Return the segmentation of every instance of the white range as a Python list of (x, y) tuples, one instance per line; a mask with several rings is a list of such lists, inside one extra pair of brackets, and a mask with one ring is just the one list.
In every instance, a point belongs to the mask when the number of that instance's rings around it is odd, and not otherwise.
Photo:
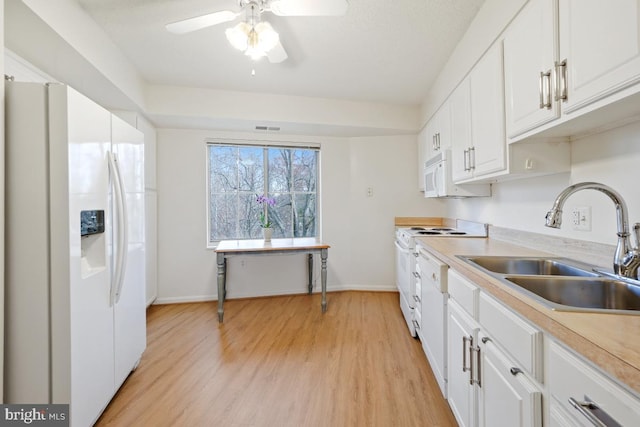
[(400, 296), (400, 306), (412, 336), (417, 337), (416, 324), (419, 328), (420, 322), (416, 318), (415, 308), (420, 299), (420, 293), (416, 291), (417, 277), (417, 254), (415, 237), (488, 237), (488, 228), (486, 224), (463, 220), (456, 220), (456, 227), (438, 226), (434, 227), (426, 226), (420, 226), (401, 228), (396, 229), (395, 243), (396, 249), (396, 283)]

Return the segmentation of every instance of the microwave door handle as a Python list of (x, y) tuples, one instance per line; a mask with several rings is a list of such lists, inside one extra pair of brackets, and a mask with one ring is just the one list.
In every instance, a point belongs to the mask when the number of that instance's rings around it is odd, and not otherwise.
[(441, 165), (437, 165), (432, 176), (432, 180), (433, 186), (436, 196), (440, 196), (440, 190), (438, 186), (437, 178), (439, 173), (438, 169), (442, 166)]

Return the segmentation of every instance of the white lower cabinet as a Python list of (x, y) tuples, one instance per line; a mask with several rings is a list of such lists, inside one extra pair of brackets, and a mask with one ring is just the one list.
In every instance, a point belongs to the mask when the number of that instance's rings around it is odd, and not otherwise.
[(601, 370), (537, 327), (457, 272), (449, 268), (447, 283), (448, 294), (446, 336), (447, 342), (447, 400), (460, 427), (539, 427), (543, 425), (555, 427), (615, 427), (640, 426), (640, 396), (621, 385)]
[(512, 427), (516, 426), (531, 427), (538, 427), (542, 426), (543, 413), (542, 408), (542, 392), (517, 365), (510, 361), (506, 355), (493, 343), (491, 339), (481, 331), (478, 337), (479, 378), (478, 387), (478, 427)]
[(448, 308), (449, 312), (448, 323), (448, 401), (454, 415), (460, 427), (471, 427), (476, 426), (476, 389), (474, 385), (475, 372), (471, 369), (476, 364), (472, 363), (479, 326), (454, 300), (450, 300)]
[(625, 389), (608, 378), (598, 369), (591, 366), (579, 356), (554, 340), (547, 338), (546, 345), (548, 350), (547, 367), (547, 378), (550, 406), (550, 426), (607, 426), (611, 427), (620, 426), (640, 426), (640, 400)]
[[(449, 270), (448, 284), (450, 299), (448, 306), (448, 402), (459, 425), (466, 427), (541, 427), (543, 418), (542, 390), (530, 373), (540, 371), (540, 332), (492, 299), (482, 293), (478, 287), (465, 279), (455, 271)], [(515, 349), (515, 357), (504, 349)], [(482, 323), (483, 317), (487, 324)]]

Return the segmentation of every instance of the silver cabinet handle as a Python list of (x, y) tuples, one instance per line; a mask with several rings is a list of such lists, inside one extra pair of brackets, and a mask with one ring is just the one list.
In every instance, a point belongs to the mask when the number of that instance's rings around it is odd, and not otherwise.
[(435, 152), (437, 150), (437, 146), (436, 137), (437, 134), (434, 134), (432, 137), (432, 147)]
[[(595, 426), (598, 427), (623, 427), (618, 423), (605, 412), (600, 409), (596, 403), (592, 401), (586, 396), (584, 396), (584, 401), (578, 401), (572, 397), (569, 399), (569, 403)], [(600, 412), (600, 418), (593, 412)]]
[(420, 329), (420, 326), (416, 320), (412, 320), (413, 326), (414, 324), (415, 329)]
[(414, 277), (420, 279), (418, 278), (422, 278), (421, 277), (419, 273), (414, 271), (413, 273), (412, 271), (412, 273)]
[(566, 102), (568, 97), (567, 88), (567, 61), (565, 58), (563, 61), (555, 63), (557, 79), (556, 80), (556, 89), (555, 100), (557, 101), (562, 100)]
[(519, 368), (515, 367), (511, 367), (510, 369), (510, 373), (514, 376), (516, 376), (518, 374), (524, 372)]
[(414, 301), (420, 303), (421, 301), (420, 297), (416, 295), (413, 295), (413, 297)]
[(540, 85), (539, 90), (540, 98), (539, 109), (551, 109), (552, 106), (551, 101), (551, 69), (545, 72), (540, 72), (540, 79), (539, 83)]
[(435, 273), (432, 273), (432, 279), (433, 281), (437, 281), (437, 278)]
[(468, 160), (469, 150), (465, 148), (463, 157), (464, 161), (464, 171), (469, 171), (470, 169), (470, 167), (468, 165)]
[(480, 377), (482, 375), (481, 372), (482, 357), (480, 354), (480, 347), (474, 347), (469, 349), (469, 354), (473, 354), (474, 350), (476, 353), (476, 362), (477, 368), (476, 377), (474, 380), (473, 375), (473, 371), (471, 374), (471, 384), (475, 383), (478, 384), (478, 387), (482, 387), (482, 383)]
[(473, 346), (473, 339), (474, 338), (470, 337), (469, 354), (469, 369), (470, 373), (469, 384), (473, 385), (475, 381), (474, 378), (474, 370), (473, 355), (473, 351), (474, 353), (475, 349)]
[[(469, 148), (470, 166), (470, 170), (475, 169), (476, 164), (475, 166), (476, 161), (475, 156), (475, 147), (471, 147)], [(473, 156), (472, 154), (473, 152)]]
[(466, 366), (466, 345), (467, 341), (468, 341), (472, 342), (473, 338), (464, 336), (462, 338), (462, 352), (463, 356), (462, 367), (462, 371), (464, 372), (471, 371), (469, 370), (471, 369)]
[(436, 138), (437, 150), (440, 150), (441, 146), (440, 141), (440, 135), (439, 131), (436, 135)]
[(542, 109), (544, 108), (544, 72), (541, 71), (539, 77), (539, 108)]

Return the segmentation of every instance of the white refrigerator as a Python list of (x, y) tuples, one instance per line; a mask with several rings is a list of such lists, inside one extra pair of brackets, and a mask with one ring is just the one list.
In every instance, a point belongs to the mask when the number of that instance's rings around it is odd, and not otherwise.
[(5, 403), (70, 403), (71, 426), (90, 426), (95, 422), (131, 371), (136, 368), (146, 346), (144, 204), (144, 137), (140, 132), (89, 99), (65, 85), (6, 82), (6, 280)]

